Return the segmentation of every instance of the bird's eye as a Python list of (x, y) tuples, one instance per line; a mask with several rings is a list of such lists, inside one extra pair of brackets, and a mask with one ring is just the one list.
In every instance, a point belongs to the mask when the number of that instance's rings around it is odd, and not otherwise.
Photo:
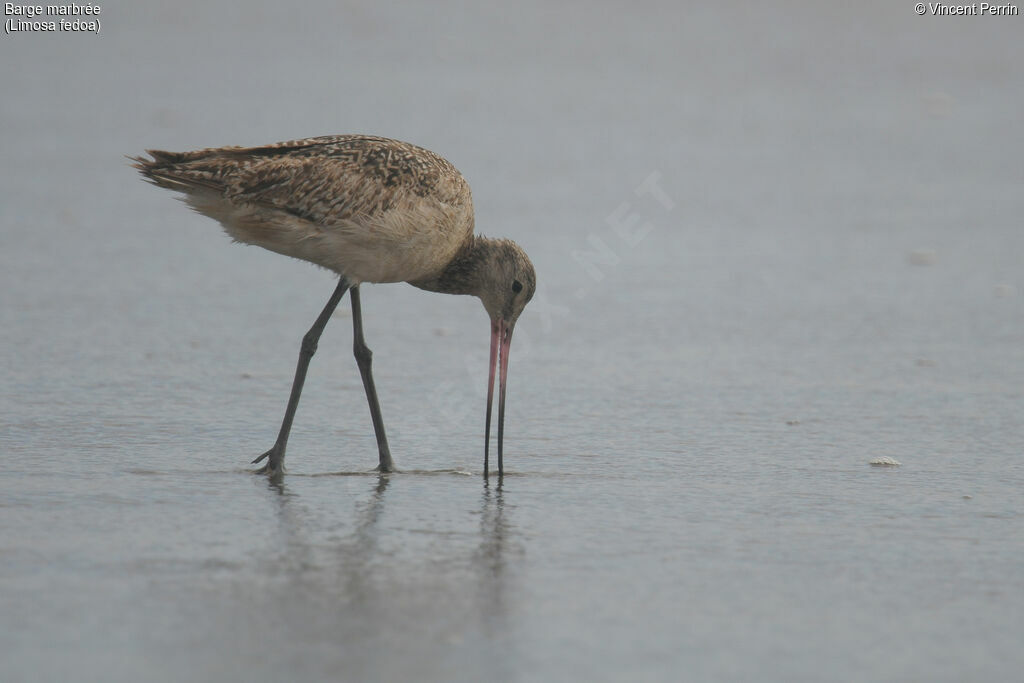
[(523, 286), (521, 282), (517, 280), (514, 280), (512, 284), (512, 290), (516, 293), (520, 292), (522, 290)]

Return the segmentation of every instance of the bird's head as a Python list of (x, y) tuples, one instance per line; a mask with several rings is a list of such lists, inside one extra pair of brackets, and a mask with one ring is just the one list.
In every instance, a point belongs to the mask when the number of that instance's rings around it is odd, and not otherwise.
[(479, 281), (477, 293), (493, 323), (504, 323), (510, 334), (519, 316), (533, 296), (536, 288), (536, 276), (532, 263), (521, 247), (511, 240), (491, 240), (482, 262), (476, 265)]

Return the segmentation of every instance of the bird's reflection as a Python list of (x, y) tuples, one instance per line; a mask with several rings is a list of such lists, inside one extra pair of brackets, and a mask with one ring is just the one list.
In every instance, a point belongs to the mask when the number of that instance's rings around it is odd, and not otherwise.
[(280, 473), (265, 477), (265, 486), (276, 495), (272, 499), (276, 502), (277, 518), (282, 546), (273, 552), (270, 563), (270, 570), (273, 574), (286, 573), (294, 580), (300, 580), (308, 569), (315, 566), (313, 547), (306, 537), (304, 513), (293, 503), (296, 496), (285, 483), (285, 477)]
[(379, 549), (379, 540), (378, 525), (384, 511), (385, 492), (390, 482), (390, 476), (386, 474), (379, 474), (369, 499), (356, 504), (356, 523), (350, 539), (339, 544), (336, 549), (337, 565), (342, 570), (339, 579), (345, 593), (354, 598), (363, 599), (372, 594), (372, 568)]
[(479, 549), (480, 566), (483, 573), (495, 576), (500, 576), (504, 569), (504, 552), (506, 540), (507, 524), (504, 518), (504, 504), (502, 484), (500, 483), (493, 489), (485, 484), (481, 498), (481, 512), (480, 516), (481, 542)]
[(306, 501), (286, 481), (288, 475), (270, 475), (264, 481), (268, 489), (274, 493), (281, 545), (273, 550), (271, 570), (276, 575), (282, 570), (290, 575), (293, 581), (315, 581), (334, 585), (334, 589), (353, 598), (368, 591), (367, 575), (376, 558), (378, 545), (378, 524), (384, 510), (385, 493), (390, 481), (390, 475), (382, 473), (366, 476), (353, 474), (337, 477), (347, 485), (339, 487), (339, 493), (353, 491), (355, 482), (361, 484), (372, 477), (373, 481), (369, 498), (358, 497), (355, 501), (355, 515), (340, 519), (338, 523), (348, 526), (347, 521), (354, 520), (351, 532), (340, 538), (331, 535), (329, 541), (315, 538), (325, 531), (318, 520), (322, 518), (321, 511), (310, 510)]
[(510, 524), (507, 518), (502, 482), (499, 478), (497, 486), (493, 489), (485, 483), (481, 497), (480, 520), (480, 543), (478, 547), (476, 561), (480, 593), (479, 600), (482, 621), (486, 630), (498, 630), (505, 623), (508, 613), (506, 597), (507, 579), (507, 560), (510, 531)]
[[(475, 523), (464, 517), (451, 527), (424, 530), (414, 509), (393, 510), (397, 493), (403, 504), (416, 505), (415, 487), (402, 487), (403, 479), (413, 482), (415, 474), (379, 474), (330, 477), (339, 483), (337, 492), (318, 487), (306, 487), (307, 478), (287, 480), (287, 476), (261, 479), (274, 495), (278, 532), (265, 567), (274, 580), (285, 578), (287, 594), (313, 596), (317, 604), (326, 607), (345, 605), (346, 620), (357, 617), (367, 630), (393, 621), (396, 614), (406, 614), (411, 620), (437, 619), (439, 624), (450, 624), (446, 638), (492, 637), (506, 629), (509, 604), (509, 558), (518, 556), (514, 530), (509, 518), (508, 494), (500, 484), (485, 485), (479, 495)], [(436, 532), (440, 540), (421, 547), (419, 534)], [(479, 525), (476, 543), (465, 537), (466, 523)], [(452, 620), (452, 615), (462, 612), (469, 620)], [(449, 473), (425, 473), (432, 477)]]
[(286, 487), (284, 485), (284, 476), (282, 472), (279, 471), (267, 476), (266, 479), (267, 487), (276, 493), (281, 496), (287, 495)]

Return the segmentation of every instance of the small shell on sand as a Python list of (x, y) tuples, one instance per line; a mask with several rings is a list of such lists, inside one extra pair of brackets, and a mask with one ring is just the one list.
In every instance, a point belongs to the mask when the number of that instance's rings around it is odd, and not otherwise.
[(893, 458), (886, 456), (880, 456), (869, 461), (870, 466), (883, 467), (897, 467), (901, 465), (901, 463)]

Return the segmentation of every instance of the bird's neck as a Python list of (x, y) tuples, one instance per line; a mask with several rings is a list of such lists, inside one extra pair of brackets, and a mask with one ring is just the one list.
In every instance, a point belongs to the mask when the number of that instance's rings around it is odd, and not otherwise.
[(416, 281), (409, 282), (416, 287), (430, 291), (449, 294), (480, 295), (482, 266), (493, 246), (493, 240), (471, 234), (462, 245), (448, 264), (437, 276)]

